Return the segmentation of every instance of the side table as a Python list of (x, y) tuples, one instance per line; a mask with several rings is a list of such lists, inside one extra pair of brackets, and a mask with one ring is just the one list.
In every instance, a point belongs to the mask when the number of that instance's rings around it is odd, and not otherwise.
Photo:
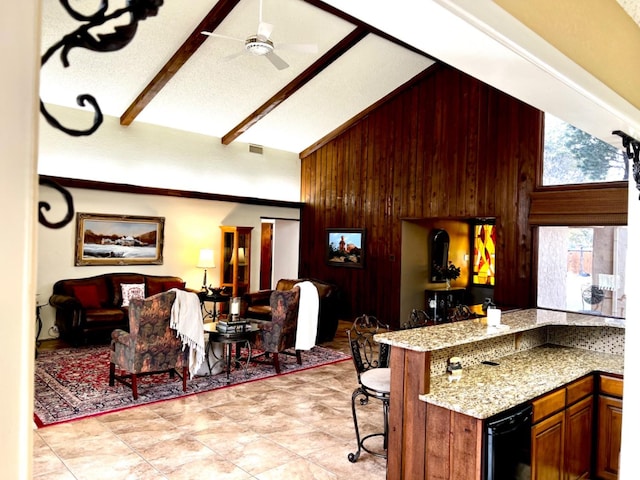
[[(230, 300), (231, 296), (218, 293), (211, 293), (208, 291), (202, 291), (198, 293), (198, 294), (203, 312), (203, 320), (205, 321), (209, 318), (214, 322), (216, 321), (219, 315), (218, 306), (219, 303), (224, 304), (228, 304)], [(207, 310), (205, 303), (206, 302), (212, 303), (213, 305), (211, 310)]]
[[(250, 323), (248, 328), (242, 331), (234, 332), (219, 332), (217, 329), (217, 322), (211, 322), (203, 324), (204, 331), (209, 333), (209, 339), (205, 354), (206, 359), (211, 372), (211, 366), (209, 363), (209, 351), (212, 347), (212, 343), (220, 343), (224, 344), (225, 348), (223, 352), (225, 363), (225, 367), (227, 384), (230, 384), (230, 375), (232, 360), (232, 346), (236, 344), (236, 352), (234, 364), (243, 368), (246, 374), (248, 365), (251, 359), (251, 341), (260, 329), (256, 324)], [(243, 366), (239, 353), (241, 345), (247, 346), (248, 353)]]

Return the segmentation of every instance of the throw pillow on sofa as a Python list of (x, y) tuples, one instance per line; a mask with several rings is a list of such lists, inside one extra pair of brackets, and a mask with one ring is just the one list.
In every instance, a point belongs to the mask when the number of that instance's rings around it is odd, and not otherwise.
[(89, 285), (77, 285), (73, 287), (73, 291), (74, 295), (85, 309), (100, 308), (101, 306), (99, 299), (98, 290), (96, 285), (91, 284)]
[(128, 307), (131, 299), (138, 298), (145, 299), (145, 287), (144, 283), (141, 284), (121, 284), (122, 294), (122, 307)]

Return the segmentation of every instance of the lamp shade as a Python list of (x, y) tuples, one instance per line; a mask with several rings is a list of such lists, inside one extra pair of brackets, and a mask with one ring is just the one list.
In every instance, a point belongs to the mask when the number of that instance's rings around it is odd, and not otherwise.
[[(239, 249), (238, 247), (238, 266), (247, 266), (246, 259), (245, 247), (240, 247)], [(236, 263), (236, 252), (234, 251), (231, 258), (230, 263), (232, 265)]]
[(214, 257), (214, 251), (211, 249), (201, 249), (199, 255), (199, 259), (197, 265), (198, 268), (215, 268)]

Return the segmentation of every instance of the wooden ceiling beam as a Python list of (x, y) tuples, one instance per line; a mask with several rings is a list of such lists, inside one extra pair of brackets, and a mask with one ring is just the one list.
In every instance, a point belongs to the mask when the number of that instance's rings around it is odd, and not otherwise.
[(394, 37), (383, 31), (339, 9), (320, 0), (302, 0), (307, 3), (328, 13), (344, 20), (354, 25), (366, 28), (370, 33), (392, 42), (408, 50), (436, 61), (437, 60), (423, 51)]
[(366, 36), (370, 32), (366, 27), (358, 26), (345, 37), (283, 88), (247, 117), (243, 121), (222, 137), (222, 144), (228, 145), (253, 125), (259, 121), (303, 86), (311, 80), (342, 55)]
[(214, 31), (240, 1), (241, 0), (219, 0), (166, 64), (162, 68), (126, 110), (120, 118), (120, 125), (130, 125), (137, 116), (162, 89), (204, 42), (208, 37), (200, 33), (203, 31)]

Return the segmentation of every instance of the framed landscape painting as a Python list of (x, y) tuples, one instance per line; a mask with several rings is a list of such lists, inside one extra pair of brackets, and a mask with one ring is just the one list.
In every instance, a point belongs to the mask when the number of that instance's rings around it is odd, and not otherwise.
[(150, 265), (163, 263), (163, 251), (164, 217), (150, 217), (118, 215), (77, 213), (76, 247), (75, 266), (102, 265)]
[(327, 249), (327, 261), (328, 265), (355, 268), (363, 268), (365, 255), (365, 233), (364, 229), (341, 229), (335, 228), (326, 230), (327, 237), (326, 241)]

